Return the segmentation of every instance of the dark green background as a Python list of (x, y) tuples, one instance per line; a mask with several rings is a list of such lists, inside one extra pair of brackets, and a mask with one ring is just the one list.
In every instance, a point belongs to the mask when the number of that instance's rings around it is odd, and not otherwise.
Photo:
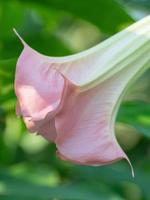
[(0, 0), (0, 200), (47, 200), (51, 199), (56, 200), (110, 200), (150, 200), (150, 97), (149, 93), (150, 89), (150, 71), (148, 71), (129, 89), (119, 110), (116, 126), (116, 133), (120, 144), (130, 158), (135, 170), (135, 178), (133, 179), (128, 165), (124, 160), (112, 165), (100, 167), (87, 167), (74, 165), (58, 159), (55, 154), (56, 149), (54, 145), (49, 143), (39, 136), (28, 133), (21, 119), (17, 118), (15, 114), (15, 105), (16, 101), (13, 88), (16, 61), (22, 49), (22, 46), (11, 29), (16, 28), (21, 35), (29, 45), (44, 54), (54, 56), (62, 56), (78, 52), (93, 46), (131, 24), (135, 21), (149, 14), (150, 8), (150, 0), (122, 0), (118, 1), (110, 0), (31, 0), (24, 1), (18, 0)]

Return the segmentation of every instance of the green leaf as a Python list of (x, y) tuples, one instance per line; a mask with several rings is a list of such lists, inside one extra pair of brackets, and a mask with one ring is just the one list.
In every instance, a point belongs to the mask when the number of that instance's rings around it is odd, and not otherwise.
[[(110, 166), (98, 167), (94, 169), (91, 167), (78, 167), (76, 171), (74, 171), (74, 174), (78, 174), (82, 180), (86, 180), (84, 181), (89, 182), (95, 181), (102, 182), (106, 184), (110, 187), (118, 186), (120, 193), (123, 188), (125, 183), (130, 184), (135, 184), (138, 188), (144, 192), (145, 198), (146, 199), (148, 200), (150, 197), (149, 182), (150, 178), (150, 173), (147, 173), (141, 170), (142, 169), (135, 168), (137, 166), (134, 166), (135, 170), (135, 176), (134, 180), (130, 175), (129, 177), (129, 170), (127, 167), (127, 165), (122, 165), (125, 163), (117, 163), (119, 164), (114, 164)], [(131, 196), (132, 198), (132, 193)]]
[(119, 111), (118, 117), (118, 121), (121, 122), (126, 123), (134, 127), (138, 130), (138, 132), (145, 136), (150, 138), (150, 104), (145, 102), (139, 101), (136, 101), (132, 102), (127, 102), (123, 103)]
[(122, 25), (129, 24), (133, 22), (133, 19), (130, 17), (122, 6), (114, 0), (107, 0), (103, 1), (95, 0), (88, 0), (84, 1), (78, 0), (74, 0), (70, 1), (66, 0), (38, 0), (37, 2), (41, 3), (53, 7), (56, 9), (58, 9), (66, 11), (74, 15), (90, 22), (98, 26), (102, 31), (108, 33), (112, 33), (110, 34), (117, 32), (119, 28), (121, 28)]
[(124, 200), (118, 195), (114, 194), (106, 188), (99, 188), (99, 190), (98, 191), (93, 188), (88, 188), (88, 184), (75, 184), (77, 183), (72, 184), (68, 183), (61, 186), (54, 187), (50, 187), (37, 184), (33, 184), (33, 183), (26, 180), (18, 177), (14, 177), (10, 172), (5, 170), (5, 171), (1, 170), (0, 175), (0, 199), (2, 200), (2, 199), (6, 200), (13, 199), (17, 200), (18, 199), (22, 199), (35, 200), (33, 199), (40, 200), (45, 200), (53, 198), (55, 198), (67, 200), (68, 199), (73, 200), (101, 200), (106, 199), (111, 200), (114, 198), (117, 200)]
[(5, 73), (6, 72), (13, 73), (15, 69), (16, 61), (18, 59), (14, 58), (10, 58), (12, 59), (0, 60), (0, 71)]
[(0, 60), (0, 84), (2, 88), (1, 89), (1, 94), (0, 99), (3, 98), (2, 96), (4, 88), (9, 86), (9, 85), (13, 83), (14, 77), (15, 72), (16, 60), (15, 58), (12, 59)]

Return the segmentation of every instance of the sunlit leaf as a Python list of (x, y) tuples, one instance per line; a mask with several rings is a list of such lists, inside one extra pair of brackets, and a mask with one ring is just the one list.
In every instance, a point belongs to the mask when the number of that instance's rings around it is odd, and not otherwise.
[(44, 1), (45, 5), (51, 6), (57, 9), (63, 10), (71, 13), (81, 18), (91, 22), (99, 27), (105, 32), (109, 33), (113, 33), (117, 31), (120, 26), (121, 28), (122, 24), (128, 24), (134, 21), (133, 20), (130, 16), (129, 16), (125, 10), (117, 1), (111, 0), (107, 0), (103, 1), (95, 0), (92, 1), (88, 0), (87, 1), (73, 0), (69, 3), (68, 0), (43, 0), (45, 1), (38, 0), (38, 2), (43, 4)]

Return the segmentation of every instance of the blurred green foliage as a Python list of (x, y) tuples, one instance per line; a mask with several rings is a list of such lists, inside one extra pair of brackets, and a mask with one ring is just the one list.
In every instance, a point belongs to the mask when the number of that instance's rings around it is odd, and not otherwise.
[(147, 0), (143, 1), (137, 0), (122, 0), (118, 1), (112, 0), (82, 0), (39, 0), (35, 1), (31, 0), (24, 1), (18, 0), (0, 0), (0, 106), (0, 200), (46, 200), (50, 199), (57, 200), (113, 200), (150, 200), (150, 142), (150, 73), (146, 72), (130, 89), (125, 97), (118, 114), (116, 126), (117, 137), (121, 145), (124, 149), (131, 160), (135, 169), (136, 178), (132, 180), (128, 165), (123, 161), (109, 166), (97, 167), (91, 167), (79, 166), (57, 159), (55, 152), (55, 146), (49, 143), (39, 136), (27, 133), (25, 126), (20, 119), (15, 116), (15, 105), (16, 101), (13, 86), (16, 61), (22, 49), (22, 46), (14, 34), (12, 30), (14, 26), (29, 45), (44, 54), (55, 56), (61, 56), (74, 53), (90, 47), (96, 44), (120, 30), (148, 13), (150, 9), (150, 2)]

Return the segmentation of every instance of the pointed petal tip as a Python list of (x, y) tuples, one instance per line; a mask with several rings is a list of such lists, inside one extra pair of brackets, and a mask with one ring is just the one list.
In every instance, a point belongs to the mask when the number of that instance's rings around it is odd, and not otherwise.
[(135, 178), (135, 175), (133, 167), (128, 157), (126, 156), (125, 158), (129, 165), (130, 166), (132, 178)]
[(24, 41), (20, 35), (16, 30), (14, 27), (13, 30), (16, 35), (19, 39), (25, 48), (25, 46), (28, 46), (26, 42)]
[(96, 163), (82, 162), (78, 160), (71, 159), (62, 154), (58, 149), (56, 152), (56, 154), (61, 160), (68, 161), (75, 164), (80, 165), (84, 165), (96, 167), (98, 166), (102, 166), (107, 164), (111, 164), (122, 159), (125, 159), (128, 163), (130, 167), (132, 178), (135, 178), (135, 175), (133, 167), (128, 157), (127, 156), (123, 157), (120, 158), (115, 160), (116, 161), (112, 161), (108, 163)]

